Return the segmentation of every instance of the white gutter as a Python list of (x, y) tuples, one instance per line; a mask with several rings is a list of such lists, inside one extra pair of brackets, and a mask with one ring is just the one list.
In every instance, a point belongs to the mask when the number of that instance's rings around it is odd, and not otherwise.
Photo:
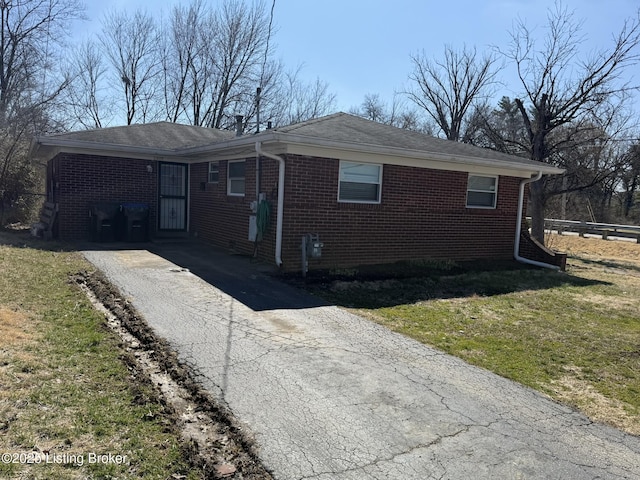
[(559, 266), (527, 259), (519, 255), (521, 230), (522, 228), (522, 222), (524, 198), (524, 193), (525, 185), (535, 182), (541, 179), (543, 172), (539, 171), (536, 176), (529, 179), (526, 179), (520, 182), (519, 193), (517, 216), (515, 241), (514, 244), (514, 257), (516, 261), (523, 263), (545, 268), (556, 270), (560, 270)]
[(285, 169), (285, 163), (284, 159), (274, 154), (272, 154), (261, 150), (261, 142), (255, 142), (255, 149), (257, 154), (278, 161), (279, 165), (278, 190), (277, 205), (276, 235), (275, 256), (275, 260), (278, 267), (282, 266), (282, 241), (283, 219), (284, 191)]

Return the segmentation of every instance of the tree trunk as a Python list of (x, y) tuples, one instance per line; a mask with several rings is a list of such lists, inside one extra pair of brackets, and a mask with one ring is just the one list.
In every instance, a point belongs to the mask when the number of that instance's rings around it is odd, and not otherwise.
[(545, 244), (544, 217), (545, 205), (546, 201), (544, 193), (544, 184), (543, 179), (529, 184), (529, 214), (531, 218), (531, 236), (543, 245)]
[(631, 209), (634, 203), (635, 192), (637, 188), (637, 177), (634, 177), (631, 184), (625, 193), (624, 209), (623, 213), (625, 218), (629, 217)]

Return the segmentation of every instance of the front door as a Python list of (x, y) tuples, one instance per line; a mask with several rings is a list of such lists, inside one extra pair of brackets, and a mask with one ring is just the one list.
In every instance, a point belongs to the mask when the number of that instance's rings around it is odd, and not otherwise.
[(186, 231), (187, 201), (187, 165), (183, 164), (169, 163), (160, 163), (159, 194), (159, 231)]

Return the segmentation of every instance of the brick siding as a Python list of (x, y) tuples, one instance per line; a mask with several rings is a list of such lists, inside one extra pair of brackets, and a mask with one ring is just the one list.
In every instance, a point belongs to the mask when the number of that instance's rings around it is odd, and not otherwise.
[(287, 270), (301, 269), (300, 238), (306, 233), (318, 233), (324, 245), (321, 260), (310, 260), (310, 268), (331, 268), (371, 264), (382, 264), (411, 259), (442, 259), (465, 260), (493, 258), (500, 259), (512, 259), (519, 183), (521, 179), (510, 177), (499, 177), (496, 209), (471, 209), (466, 207), (468, 173), (388, 165), (383, 165), (382, 195), (380, 204), (338, 203), (338, 185), (339, 161), (335, 159), (322, 159), (288, 155), (285, 200), (283, 258)]
[[(339, 268), (368, 264), (381, 264), (413, 259), (442, 259), (465, 260), (493, 258), (512, 259), (518, 196), (519, 178), (499, 177), (497, 207), (493, 209), (471, 209), (466, 207), (468, 173), (383, 165), (382, 198), (380, 204), (338, 203), (339, 160), (291, 155), (286, 155), (286, 165), (282, 257), (285, 271), (301, 270), (301, 239), (304, 234), (317, 233), (324, 244), (321, 260), (310, 260), (310, 268), (320, 269)], [(254, 245), (247, 240), (251, 200), (255, 200), (255, 159), (250, 158), (246, 166), (246, 194), (244, 198), (229, 197), (226, 192), (226, 161), (219, 164), (220, 184), (207, 184), (208, 163), (191, 165), (191, 227), (198, 236), (212, 243), (243, 253), (252, 253)], [(266, 238), (259, 245), (257, 254), (268, 262), (274, 261), (278, 166), (276, 161), (262, 158), (261, 192), (265, 192), (272, 207), (270, 228)]]
[[(493, 209), (470, 209), (466, 207), (467, 173), (387, 165), (383, 166), (381, 204), (338, 203), (339, 159), (286, 155), (286, 167), (282, 257), (285, 270), (296, 271), (301, 269), (301, 237), (307, 233), (317, 233), (324, 244), (322, 259), (310, 260), (310, 269), (340, 268), (368, 264), (381, 264), (413, 259), (441, 259), (464, 260), (493, 258), (512, 259), (519, 178), (500, 176), (498, 183), (497, 207)], [(89, 238), (89, 204), (99, 201), (142, 202), (150, 205), (150, 227), (153, 235), (157, 224), (157, 163), (144, 160), (60, 153), (53, 161), (55, 200), (59, 205), (58, 224), (60, 238), (67, 240), (84, 240)], [(246, 163), (245, 197), (227, 195), (227, 161), (219, 161), (219, 183), (208, 183), (208, 162), (192, 164), (189, 170), (189, 218), (191, 235), (243, 254), (253, 254), (255, 245), (248, 240), (250, 205), (255, 199), (255, 158), (247, 158)], [(275, 160), (261, 158), (261, 191), (265, 193), (272, 208), (270, 227), (265, 239), (259, 243), (257, 253), (263, 259), (274, 262), (278, 167)], [(147, 165), (152, 165), (152, 172), (147, 172)]]
[(208, 183), (208, 162), (204, 163), (192, 164), (190, 171), (190, 230), (191, 234), (206, 241), (242, 254), (253, 254), (254, 244), (248, 240), (249, 226), (249, 218), (251, 214), (250, 204), (255, 198), (255, 158), (245, 159), (245, 197), (229, 196), (227, 192), (227, 161), (219, 161), (219, 183)]
[[(150, 235), (155, 232), (157, 204), (157, 162), (145, 160), (101, 156), (61, 153), (51, 160), (51, 172), (54, 182), (48, 182), (49, 188), (53, 188), (53, 192), (48, 192), (52, 199), (58, 204), (57, 235), (60, 239), (73, 241), (90, 239), (90, 229), (89, 212), (90, 204), (94, 202), (124, 202), (147, 203), (150, 208)], [(152, 172), (148, 172), (147, 165), (152, 165)]]

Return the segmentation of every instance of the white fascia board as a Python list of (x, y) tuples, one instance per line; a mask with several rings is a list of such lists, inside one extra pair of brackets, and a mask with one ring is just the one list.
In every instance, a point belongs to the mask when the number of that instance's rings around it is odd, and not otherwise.
[(171, 150), (142, 147), (102, 144), (86, 142), (57, 141), (59, 142), (47, 142), (36, 145), (32, 150), (32, 156), (49, 160), (53, 158), (60, 153), (78, 154), (120, 158), (128, 158), (152, 161), (161, 161), (190, 164), (208, 161), (208, 157), (201, 158), (188, 156), (183, 155)]
[(286, 153), (373, 163), (384, 163), (388, 164), (440, 170), (461, 171), (473, 173), (481, 173), (528, 178), (534, 173), (541, 171), (545, 174), (561, 174), (564, 170), (548, 165), (530, 165), (516, 161), (512, 162), (495, 161), (487, 159), (451, 155), (366, 145), (361, 149), (354, 149), (352, 145), (339, 144), (333, 143), (329, 145), (313, 145), (308, 142), (306, 144), (291, 142), (282, 153)]
[(47, 138), (36, 138), (37, 143), (32, 150), (34, 155), (38, 155), (41, 151), (46, 152), (44, 156), (50, 159), (60, 152), (81, 154), (107, 156), (136, 158), (149, 160), (170, 159), (176, 156), (176, 152), (170, 150), (145, 147), (127, 146), (112, 144), (104, 144), (92, 142), (75, 141)]

